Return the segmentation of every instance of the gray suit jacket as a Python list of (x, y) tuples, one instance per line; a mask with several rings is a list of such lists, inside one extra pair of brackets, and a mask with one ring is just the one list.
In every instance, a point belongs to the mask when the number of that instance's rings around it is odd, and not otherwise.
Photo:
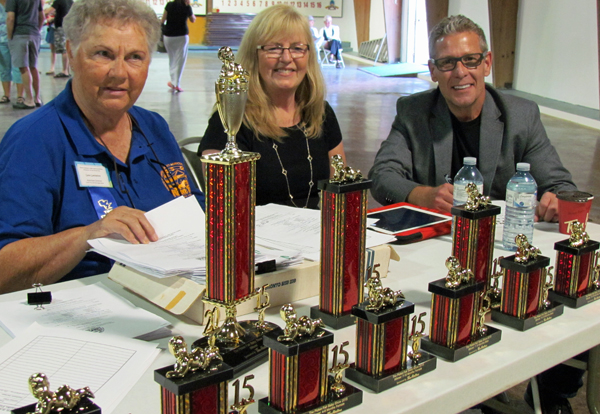
[[(388, 137), (381, 146), (369, 175), (373, 182), (372, 193), (374, 198), (384, 205), (405, 201), (409, 193), (418, 185), (437, 186), (445, 183), (445, 175), (451, 173), (453, 133), (449, 109), (438, 88), (398, 99), (397, 104), (397, 114)], [(528, 162), (531, 166), (531, 172), (538, 185), (538, 198), (547, 191), (570, 190), (576, 189), (570, 174), (563, 166), (542, 125), (538, 106), (533, 102), (496, 91), (492, 86), (486, 84), (486, 96), (482, 112), (479, 152), (477, 165), (484, 178), (484, 193), (495, 199), (504, 199), (507, 183), (516, 171), (516, 162)]]

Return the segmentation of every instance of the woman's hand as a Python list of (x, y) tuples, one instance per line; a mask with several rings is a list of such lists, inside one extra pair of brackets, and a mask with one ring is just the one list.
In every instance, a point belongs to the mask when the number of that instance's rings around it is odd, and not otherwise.
[(125, 206), (120, 206), (110, 212), (103, 218), (88, 226), (89, 234), (89, 239), (92, 239), (114, 235), (120, 235), (132, 244), (145, 244), (159, 240), (154, 229), (145, 216), (144, 212)]

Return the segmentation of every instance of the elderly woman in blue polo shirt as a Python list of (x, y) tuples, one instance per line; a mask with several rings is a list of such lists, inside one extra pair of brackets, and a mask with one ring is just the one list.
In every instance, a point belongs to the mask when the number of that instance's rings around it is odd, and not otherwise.
[(152, 54), (160, 34), (159, 23), (153, 11), (139, 0), (80, 0), (75, 2), (64, 22), (69, 58), (75, 75), (59, 96), (32, 114), (15, 123), (0, 143), (0, 293), (28, 288), (34, 283), (45, 284), (107, 272), (111, 265), (109, 259), (88, 252), (87, 240), (110, 235), (120, 236), (132, 243), (148, 243), (158, 239), (144, 212), (180, 196), (196, 195), (203, 204), (204, 197), (186, 175), (180, 150), (164, 119), (154, 113), (133, 106), (144, 87)]

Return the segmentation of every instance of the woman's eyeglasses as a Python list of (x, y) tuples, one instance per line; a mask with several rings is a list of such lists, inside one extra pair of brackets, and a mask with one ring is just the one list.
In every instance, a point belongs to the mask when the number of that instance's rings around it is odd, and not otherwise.
[(456, 66), (459, 61), (468, 69), (474, 69), (478, 67), (482, 62), (485, 56), (487, 56), (487, 52), (485, 53), (477, 53), (469, 54), (459, 57), (448, 57), (437, 59), (429, 59), (436, 67), (439, 71), (445, 72), (454, 70)]
[(268, 57), (273, 58), (280, 58), (283, 54), (284, 50), (288, 50), (292, 58), (296, 59), (304, 57), (304, 56), (309, 49), (309, 46), (301, 43), (297, 43), (292, 45), (289, 47), (283, 47), (280, 45), (261, 45), (257, 46), (257, 49), (264, 51)]

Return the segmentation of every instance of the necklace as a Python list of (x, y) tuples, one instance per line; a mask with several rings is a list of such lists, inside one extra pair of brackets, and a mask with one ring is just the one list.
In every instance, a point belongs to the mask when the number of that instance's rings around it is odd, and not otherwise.
[[(313, 178), (313, 172), (312, 157), (310, 151), (309, 142), (305, 126), (303, 123), (297, 126), (297, 127), (304, 135), (306, 141), (307, 151), (308, 154), (307, 159), (309, 163), (310, 170), (310, 174), (309, 189), (305, 205), (303, 208), (307, 208), (309, 201), (313, 185), (314, 185)], [(282, 173), (285, 179), (289, 196), (292, 204), (296, 207), (300, 207), (295, 203), (291, 190), (288, 177), (287, 171), (284, 167), (280, 156), (278, 152), (278, 146), (274, 140), (273, 143), (273, 148), (276, 154), (282, 169)]]

